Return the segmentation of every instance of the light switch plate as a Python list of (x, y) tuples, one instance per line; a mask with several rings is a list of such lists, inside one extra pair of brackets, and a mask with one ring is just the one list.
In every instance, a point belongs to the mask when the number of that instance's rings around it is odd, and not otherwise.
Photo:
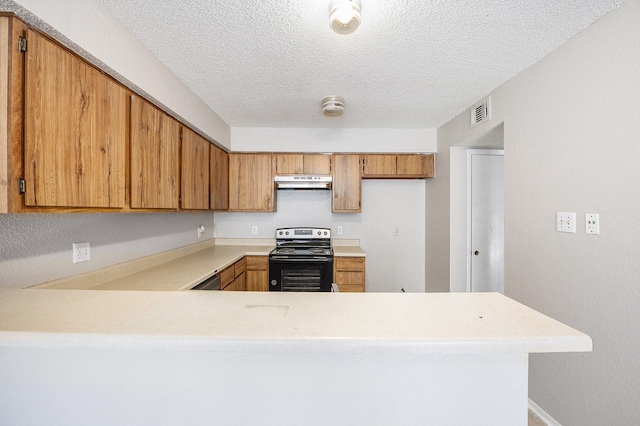
[(595, 235), (599, 235), (599, 214), (586, 214), (585, 217), (585, 221), (586, 233), (588, 234)]
[(576, 212), (557, 212), (556, 230), (559, 232), (572, 233), (576, 233)]

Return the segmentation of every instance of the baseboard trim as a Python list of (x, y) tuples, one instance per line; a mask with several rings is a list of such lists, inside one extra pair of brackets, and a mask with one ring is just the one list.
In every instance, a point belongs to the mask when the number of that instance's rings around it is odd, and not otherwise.
[(528, 401), (528, 409), (536, 416), (548, 426), (562, 426), (557, 421), (530, 399)]

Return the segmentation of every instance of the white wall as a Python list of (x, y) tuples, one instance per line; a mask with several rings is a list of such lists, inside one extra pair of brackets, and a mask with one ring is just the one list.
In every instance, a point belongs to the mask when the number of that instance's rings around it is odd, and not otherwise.
[[(200, 213), (112, 214), (8, 214), (0, 215), (0, 288), (21, 288), (98, 269), (115, 264), (199, 242), (213, 237), (213, 214), (209, 212)], [(91, 242), (91, 261), (76, 264), (72, 264), (72, 246), (73, 242)], [(205, 233), (201, 239), (197, 238), (197, 226), (205, 224)]]
[[(505, 177), (505, 291), (507, 295), (590, 335), (594, 341), (594, 353), (531, 355), (529, 397), (562, 425), (640, 424), (640, 411), (636, 408), (640, 397), (640, 339), (637, 327), (640, 322), (640, 261), (640, 227), (637, 220), (640, 207), (640, 103), (640, 54), (640, 0), (629, 1), (499, 88), (492, 93), (493, 120), (472, 130), (468, 129), (468, 110), (438, 129), (438, 151), (446, 153), (451, 147), (477, 137), (504, 121)], [(577, 215), (577, 234), (555, 232), (556, 211), (575, 211)], [(584, 213), (600, 213), (601, 236), (585, 235)], [(438, 154), (439, 177), (447, 176), (450, 163)], [(436, 184), (445, 188), (448, 182), (442, 181)], [(449, 211), (446, 218), (440, 225), (447, 226)]]
[(379, 129), (335, 128), (237, 128), (233, 127), (231, 133), (233, 142), (232, 149), (236, 151), (270, 151), (295, 152), (436, 152), (436, 129), (393, 129), (383, 128)]
[(104, 69), (117, 79), (154, 101), (194, 128), (223, 146), (230, 147), (230, 130), (226, 123), (189, 89), (129, 31), (118, 21), (96, 0), (59, 0), (53, 1), (31, 0), (0, 0), (0, 10), (14, 11), (18, 16), (35, 26), (41, 28), (75, 51)]

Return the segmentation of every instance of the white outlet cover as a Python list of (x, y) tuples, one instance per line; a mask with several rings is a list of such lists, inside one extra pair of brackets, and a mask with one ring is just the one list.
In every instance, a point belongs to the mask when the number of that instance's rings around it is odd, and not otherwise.
[(72, 249), (73, 253), (72, 260), (74, 264), (76, 263), (85, 262), (90, 260), (90, 242), (84, 242), (82, 243), (72, 243)]
[(556, 229), (559, 232), (572, 233), (576, 233), (576, 212), (557, 212)]

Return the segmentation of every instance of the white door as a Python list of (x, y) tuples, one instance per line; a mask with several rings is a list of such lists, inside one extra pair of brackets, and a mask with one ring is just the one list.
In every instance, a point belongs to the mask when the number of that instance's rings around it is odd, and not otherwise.
[(468, 264), (468, 291), (477, 292), (490, 291), (504, 293), (504, 154), (502, 150), (492, 150), (470, 149), (468, 155)]

